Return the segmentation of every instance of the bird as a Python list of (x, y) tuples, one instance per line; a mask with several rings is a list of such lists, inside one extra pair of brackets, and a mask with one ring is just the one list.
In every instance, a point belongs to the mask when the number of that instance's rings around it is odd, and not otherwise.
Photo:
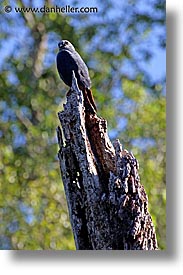
[(71, 87), (72, 85), (72, 71), (74, 71), (77, 81), (79, 89), (83, 92), (84, 102), (85, 109), (95, 114), (97, 110), (95, 102), (92, 94), (91, 85), (91, 81), (88, 70), (87, 66), (79, 54), (75, 49), (73, 45), (67, 40), (63, 40), (58, 43), (58, 45), (59, 51), (57, 55), (56, 61), (57, 65), (57, 69), (60, 77), (67, 86)]

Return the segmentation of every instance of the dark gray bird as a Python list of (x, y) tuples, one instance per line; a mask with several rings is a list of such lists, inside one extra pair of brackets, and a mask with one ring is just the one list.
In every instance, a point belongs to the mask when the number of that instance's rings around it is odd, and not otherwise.
[(64, 82), (64, 83), (70, 87), (72, 86), (72, 72), (73, 70), (77, 79), (78, 85), (80, 89), (83, 92), (85, 108), (90, 110), (91, 111), (96, 112), (96, 106), (93, 97), (91, 89), (91, 81), (89, 76), (88, 69), (86, 65), (79, 54), (76, 51), (74, 47), (70, 42), (66, 40), (62, 40), (62, 41), (58, 43), (59, 51), (57, 55), (57, 69), (61, 78)]

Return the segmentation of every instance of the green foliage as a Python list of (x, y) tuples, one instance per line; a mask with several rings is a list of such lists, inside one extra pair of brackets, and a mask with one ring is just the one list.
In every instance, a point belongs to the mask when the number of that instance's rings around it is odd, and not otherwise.
[[(139, 58), (147, 65), (153, 54), (151, 48), (144, 46), (154, 26), (163, 28), (165, 23), (164, 1), (152, 0), (148, 2), (151, 13), (140, 12), (138, 8), (140, 0), (132, 1), (121, 1), (115, 4), (110, 0), (97, 4), (100, 13), (71, 15), (52, 13), (45, 14), (19, 13), (2, 14), (0, 19), (1, 31), (1, 44), (0, 48), (2, 59), (0, 65), (0, 146), (1, 150), (0, 159), (0, 249), (27, 249), (31, 250), (50, 249), (75, 249), (57, 157), (58, 149), (55, 130), (58, 124), (57, 113), (62, 107), (67, 89), (59, 79), (55, 64), (58, 41), (62, 38), (70, 40), (81, 54), (88, 65), (93, 85), (92, 89), (98, 106), (99, 114), (107, 119), (111, 137), (120, 139), (126, 149), (131, 150), (139, 160), (141, 181), (149, 195), (149, 209), (156, 227), (158, 242), (161, 249), (166, 249), (165, 236), (166, 197), (165, 178), (165, 111), (164, 80), (153, 82), (149, 74), (139, 62)], [(165, 44), (165, 36), (157, 34), (157, 40), (162, 48)], [(24, 5), (23, 1), (8, 1), (12, 6), (19, 5)], [(87, 6), (80, 1), (74, 1), (76, 6)], [(60, 6), (60, 1), (52, 1), (52, 6), (56, 5)], [(47, 6), (49, 1), (45, 0), (43, 5)], [(66, 5), (68, 1), (63, 1), (62, 6)]]
[[(144, 186), (149, 198), (149, 210), (153, 219), (154, 224), (156, 228), (156, 234), (157, 232), (159, 246), (162, 248), (166, 247), (165, 239), (166, 215), (166, 193), (165, 170), (165, 153), (166, 126), (165, 124), (166, 120), (165, 116), (166, 102), (164, 97), (162, 96), (158, 98), (147, 94), (143, 88), (130, 81), (126, 80), (123, 87), (125, 95), (136, 102), (133, 113), (131, 113), (126, 116), (128, 120), (125, 135), (122, 132), (121, 140), (125, 140), (125, 147), (132, 150), (139, 162), (140, 166), (140, 173), (141, 181)], [(135, 96), (133, 91), (135, 87)]]

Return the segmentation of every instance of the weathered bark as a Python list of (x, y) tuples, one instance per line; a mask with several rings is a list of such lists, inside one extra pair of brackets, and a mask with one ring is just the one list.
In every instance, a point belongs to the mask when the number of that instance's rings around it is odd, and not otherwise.
[(148, 199), (143, 186), (140, 183), (140, 179), (138, 173), (138, 163), (134, 156), (126, 150), (123, 150), (118, 139), (112, 144), (107, 133), (107, 121), (94, 114), (85, 112), (83, 97), (82, 93), (78, 88), (76, 79), (73, 74), (73, 80), (72, 87), (67, 96), (67, 102), (64, 106), (64, 111), (57, 113), (63, 130), (58, 126), (57, 131), (58, 141), (60, 149), (58, 154), (64, 187), (76, 246), (76, 249), (91, 250), (153, 250), (158, 249), (155, 232), (151, 217), (148, 211)]

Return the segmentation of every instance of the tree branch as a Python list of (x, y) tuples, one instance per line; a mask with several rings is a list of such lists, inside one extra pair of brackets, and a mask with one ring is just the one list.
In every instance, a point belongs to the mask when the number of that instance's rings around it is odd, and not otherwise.
[(150, 215), (148, 211), (148, 201), (147, 196), (143, 187), (140, 183), (140, 179), (138, 173), (138, 163), (134, 156), (126, 150), (123, 150), (119, 140), (116, 140), (113, 145), (110, 140), (107, 133), (107, 122), (95, 114), (91, 114), (85, 111), (82, 92), (78, 88), (77, 81), (73, 73), (73, 80), (71, 89), (67, 96), (67, 102), (64, 106), (64, 111), (58, 113), (58, 115), (62, 128), (58, 127), (57, 132), (58, 141), (60, 149), (58, 153), (63, 182), (65, 190), (74, 237), (75, 239), (76, 249), (104, 250), (113, 250), (117, 249), (122, 250), (151, 250), (158, 249), (154, 226)]

